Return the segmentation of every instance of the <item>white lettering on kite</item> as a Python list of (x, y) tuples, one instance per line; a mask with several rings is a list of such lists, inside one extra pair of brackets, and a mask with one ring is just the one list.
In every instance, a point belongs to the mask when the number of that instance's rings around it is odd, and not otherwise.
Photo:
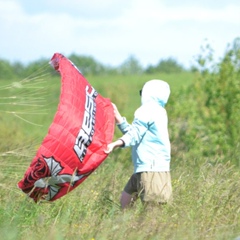
[(87, 151), (87, 147), (91, 144), (93, 135), (95, 130), (94, 126), (95, 126), (96, 105), (95, 100), (98, 94), (93, 87), (90, 93), (88, 91), (90, 86), (86, 86), (86, 95), (85, 108), (83, 120), (81, 129), (80, 130), (76, 139), (74, 149), (80, 161), (82, 162), (85, 156)]

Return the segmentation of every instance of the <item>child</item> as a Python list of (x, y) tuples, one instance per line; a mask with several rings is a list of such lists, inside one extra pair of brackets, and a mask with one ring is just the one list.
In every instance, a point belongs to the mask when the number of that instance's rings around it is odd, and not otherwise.
[(172, 190), (170, 170), (170, 143), (168, 131), (168, 119), (166, 111), (164, 107), (168, 100), (170, 93), (170, 88), (168, 84), (161, 80), (151, 80), (146, 82), (140, 92), (141, 98), (141, 105), (135, 112), (132, 124), (128, 123), (125, 118), (121, 116), (115, 104), (113, 104), (116, 123), (118, 127), (124, 135), (119, 139), (109, 144), (108, 145), (105, 151), (108, 154), (112, 152), (116, 147), (132, 147), (132, 159), (134, 167), (134, 172), (127, 183), (122, 193), (120, 201), (122, 209), (130, 205), (133, 200), (133, 194), (137, 193), (143, 203), (153, 202), (162, 203), (167, 203), (171, 198), (172, 194)]

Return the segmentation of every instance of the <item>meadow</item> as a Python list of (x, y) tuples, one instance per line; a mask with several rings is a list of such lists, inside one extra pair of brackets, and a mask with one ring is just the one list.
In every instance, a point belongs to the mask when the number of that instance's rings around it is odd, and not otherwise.
[[(169, 130), (172, 146), (172, 154), (171, 169), (174, 199), (171, 204), (153, 208), (146, 211), (139, 200), (131, 209), (121, 211), (119, 204), (119, 198), (124, 185), (133, 171), (129, 149), (118, 149), (109, 156), (92, 175), (76, 189), (58, 200), (51, 203), (44, 202), (36, 204), (17, 188), (17, 183), (22, 177), (40, 145), (52, 121), (58, 106), (60, 90), (60, 76), (52, 76), (39, 73), (24, 80), (0, 81), (0, 131), (0, 230), (0, 235), (3, 240), (41, 239), (68, 240), (66, 239), (91, 240), (123, 239), (142, 240), (149, 239), (153, 240), (166, 239), (170, 240), (193, 239), (208, 239), (217, 240), (236, 239), (240, 234), (240, 185), (238, 138), (235, 139), (234, 146), (220, 141), (224, 134), (226, 140), (228, 136), (223, 126), (233, 124), (235, 118), (218, 120), (216, 116), (226, 116), (222, 104), (220, 113), (215, 103), (207, 106), (208, 92), (212, 89), (208, 86), (210, 78), (219, 80), (221, 73), (215, 75), (196, 72), (184, 72), (179, 74), (134, 75), (126, 76), (85, 76), (88, 80), (101, 95), (108, 98), (118, 106), (120, 112), (131, 122), (134, 111), (140, 104), (139, 91), (145, 81), (156, 78), (167, 81), (171, 88), (171, 96), (166, 108), (169, 118)], [(120, 137), (120, 133), (116, 127), (114, 138)], [(216, 129), (215, 125), (210, 124), (221, 122)], [(234, 81), (239, 80), (238, 74)], [(230, 134), (234, 135), (234, 128)], [(221, 95), (215, 97), (221, 99)]]

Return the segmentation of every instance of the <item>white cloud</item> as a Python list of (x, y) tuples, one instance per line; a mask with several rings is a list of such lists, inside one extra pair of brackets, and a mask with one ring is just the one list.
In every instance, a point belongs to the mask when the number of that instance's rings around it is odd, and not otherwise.
[(54, 0), (50, 1), (42, 0), (42, 5), (36, 6), (36, 2), (26, 5), (20, 5), (30, 1), (21, 0), (0, 0), (0, 22), (1, 34), (0, 43), (1, 47), (0, 58), (6, 58), (10, 60), (18, 60), (26, 62), (30, 60), (35, 60), (41, 57), (49, 57), (58, 50), (64, 54), (70, 54), (74, 52), (78, 54), (91, 55), (104, 63), (116, 65), (125, 60), (129, 54), (134, 54), (144, 65), (156, 63), (159, 59), (172, 56), (187, 64), (191, 57), (197, 53), (204, 38), (209, 38), (217, 47), (219, 52), (223, 52), (227, 43), (240, 34), (240, 4), (232, 5), (228, 2), (220, 7), (210, 8), (203, 6), (191, 5), (169, 6), (166, 1), (152, 0), (121, 0), (113, 1), (107, 0), (101, 1), (93, 0), (89, 1), (73, 0), (70, 5), (67, 1)]
[(132, 22), (139, 22), (149, 24), (147, 23), (156, 24), (161, 24), (169, 22), (178, 21), (189, 21), (206, 22), (219, 21), (237, 24), (240, 24), (240, 4), (236, 5), (228, 5), (223, 8), (219, 9), (199, 7), (195, 6), (183, 7), (177, 7), (171, 6), (171, 7), (164, 5), (163, 1), (151, 0), (146, 1), (132, 0), (132, 8), (128, 9), (127, 13), (124, 17), (126, 21), (132, 20)]

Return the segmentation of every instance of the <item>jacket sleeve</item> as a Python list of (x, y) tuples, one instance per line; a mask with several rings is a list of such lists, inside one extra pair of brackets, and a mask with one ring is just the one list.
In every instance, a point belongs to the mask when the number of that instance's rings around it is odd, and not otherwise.
[(127, 122), (127, 121), (125, 117), (123, 117), (123, 123), (122, 121), (119, 125), (118, 123), (117, 125), (120, 131), (124, 134), (128, 132), (130, 127), (132, 126)]
[(148, 129), (148, 123), (145, 122), (135, 118), (132, 124), (126, 124), (126, 126), (123, 122), (119, 127), (121, 131), (121, 128), (125, 130), (121, 132), (125, 133), (120, 139), (125, 143), (124, 147), (134, 146), (135, 145), (139, 143), (144, 135)]

